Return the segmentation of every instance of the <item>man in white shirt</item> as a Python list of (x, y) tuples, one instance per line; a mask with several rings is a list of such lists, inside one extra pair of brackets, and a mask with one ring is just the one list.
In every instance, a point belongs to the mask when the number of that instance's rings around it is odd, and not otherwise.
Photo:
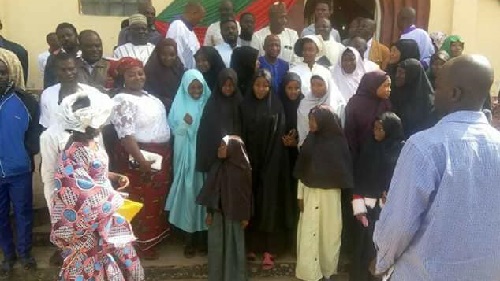
[(56, 52), (61, 48), (58, 40), (57, 35), (55, 32), (50, 32), (52, 33), (47, 34), (46, 39), (47, 44), (49, 45), (49, 49), (38, 56), (38, 63), (39, 69), (43, 76), (48, 59), (50, 55)]
[(186, 68), (189, 69), (193, 69), (196, 67), (196, 63), (194, 59), (194, 54), (200, 49), (200, 44), (196, 35), (193, 30), (194, 27), (201, 22), (205, 15), (205, 10), (201, 3), (193, 1), (189, 1), (185, 6), (183, 15), (178, 19), (174, 20), (171, 24), (165, 37), (174, 39), (177, 43), (177, 47), (178, 55)]
[[(320, 1), (316, 1), (315, 12), (315, 21), (316, 21), (321, 18), (326, 18), (330, 20), (330, 19), (332, 15), (331, 1), (325, 0), (318, 0)], [(309, 35), (314, 35), (316, 34), (315, 29), (315, 22), (307, 27), (302, 31), (301, 37), (303, 37)], [(341, 38), (339, 33), (336, 29), (332, 28), (330, 32), (331, 34), (331, 38), (336, 41), (336, 42), (341, 43)]]
[(44, 185), (44, 194), (49, 207), (54, 187), (54, 182), (53, 178), (55, 169), (55, 164), (57, 160), (59, 149), (65, 145), (69, 136), (62, 128), (59, 115), (60, 109), (60, 104), (64, 98), (80, 91), (85, 92), (91, 98), (103, 94), (95, 88), (83, 84), (77, 83), (77, 75), (76, 58), (66, 53), (61, 53), (54, 57), (57, 76), (60, 83), (48, 88), (41, 93), (40, 104), (40, 124), (47, 129), (42, 135), (40, 140), (42, 161), (41, 174)]
[(425, 69), (430, 66), (430, 60), (431, 56), (435, 53), (435, 49), (431, 39), (427, 32), (424, 30), (415, 26), (416, 18), (416, 12), (413, 8), (409, 7), (404, 7), (399, 13), (397, 19), (397, 26), (401, 33), (401, 39), (410, 39), (415, 40), (418, 45), (421, 57), (420, 61)]
[[(349, 46), (350, 46), (356, 49), (360, 54), (364, 54), (368, 48), (367, 41), (364, 39), (358, 36), (357, 36), (349, 40)], [(364, 56), (361, 56), (362, 60), (363, 58), (364, 65), (366, 72), (370, 72), (375, 71), (380, 69), (380, 67), (374, 62), (364, 58)]]
[(238, 37), (238, 30), (236, 22), (234, 19), (227, 19), (220, 22), (222, 36), (224, 41), (218, 45), (214, 47), (219, 53), (223, 60), (227, 68), (229, 68), (232, 54), (235, 47), (237, 47)]
[(276, 2), (269, 8), (269, 16), (270, 22), (268, 27), (263, 28), (255, 33), (252, 39), (252, 47), (259, 50), (260, 56), (266, 55), (263, 48), (265, 39), (270, 34), (276, 35), (280, 38), (281, 44), (281, 49), (280, 58), (291, 64), (293, 64), (301, 61), (294, 53), (294, 46), (299, 38), (296, 31), (285, 27), (287, 23), (287, 13), (285, 5), (283, 2)]
[[(228, 0), (224, 0), (220, 3), (219, 10), (219, 19), (221, 20), (211, 24), (207, 29), (203, 45), (206, 46), (216, 46), (223, 43), (224, 41), (221, 31), (221, 25), (222, 21), (229, 19), (234, 19), (234, 7), (232, 1)], [(238, 35), (241, 29), (240, 24), (236, 20)]]
[(148, 32), (147, 19), (144, 15), (140, 14), (133, 14), (129, 19), (129, 25), (128, 30), (130, 37), (130, 43), (127, 43), (116, 48), (114, 52), (114, 56), (116, 59), (120, 59), (124, 57), (130, 57), (135, 58), (143, 62), (144, 66), (146, 64), (155, 47), (154, 45), (148, 42), (149, 38)]
[(241, 46), (251, 46), (252, 40), (253, 35), (255, 31), (255, 17), (252, 13), (246, 12), (242, 14), (241, 13), (240, 20), (241, 28), (239, 37), (238, 38), (238, 45)]
[(320, 18), (316, 20), (315, 29), (316, 35), (321, 36), (323, 44), (323, 49), (325, 57), (329, 60), (329, 66), (335, 66), (338, 62), (342, 53), (345, 51), (345, 46), (335, 40), (331, 35), (331, 31), (332, 27), (329, 19), (325, 18)]

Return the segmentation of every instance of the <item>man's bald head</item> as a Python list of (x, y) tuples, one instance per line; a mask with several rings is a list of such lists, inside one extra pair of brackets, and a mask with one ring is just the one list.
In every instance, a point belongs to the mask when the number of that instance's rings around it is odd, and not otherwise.
[(481, 110), (487, 98), (490, 98), (490, 92), (494, 77), (494, 72), (490, 63), (486, 57), (479, 55), (465, 55), (453, 59), (447, 62), (442, 69), (436, 81), (435, 106), (437, 111), (443, 116), (460, 110), (472, 110), (477, 111)]
[(358, 35), (364, 39), (366, 40), (370, 40), (373, 36), (376, 30), (376, 22), (373, 20), (369, 18), (364, 18), (360, 20), (358, 31)]
[(412, 25), (415, 24), (416, 18), (416, 10), (411, 7), (403, 7), (405, 8), (401, 9), (397, 17), (397, 25), (401, 32), (402, 31), (406, 29)]
[(233, 2), (230, 0), (222, 0), (219, 6), (219, 13), (221, 20), (224, 19), (233, 18), (234, 16), (234, 9)]
[(278, 58), (279, 55), (281, 51), (281, 41), (278, 35), (271, 34), (267, 36), (266, 36), (263, 47), (267, 58), (274, 59)]

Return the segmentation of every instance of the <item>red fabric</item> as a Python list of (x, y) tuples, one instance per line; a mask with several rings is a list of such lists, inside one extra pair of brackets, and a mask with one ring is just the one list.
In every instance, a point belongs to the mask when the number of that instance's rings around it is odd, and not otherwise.
[(128, 154), (121, 145), (117, 145), (113, 154), (110, 158), (115, 162), (118, 172), (129, 177), (130, 185), (127, 190), (130, 200), (143, 203), (144, 205), (142, 209), (132, 221), (133, 230), (137, 238), (136, 244), (139, 250), (146, 251), (150, 249), (156, 245), (167, 236), (170, 228), (167, 219), (166, 212), (164, 211), (166, 200), (172, 180), (171, 155), (171, 148), (170, 143), (156, 144), (147, 144), (139, 143), (140, 148), (149, 152), (157, 153), (163, 156), (162, 170), (151, 175), (151, 177), (145, 180), (143, 174), (138, 170), (129, 168)]
[(363, 199), (364, 197), (360, 195), (354, 194), (353, 196), (353, 200), (358, 199)]
[[(236, 15), (236, 18), (239, 19), (240, 15), (246, 12), (249, 12), (255, 15), (256, 21), (256, 31), (268, 25), (269, 21), (268, 13), (269, 11), (269, 7), (277, 0), (262, 0), (258, 1), (253, 1), (253, 3), (247, 7), (242, 11)], [(204, 26), (199, 26), (194, 28), (194, 32), (195, 32), (200, 43), (204, 41), (206, 31), (208, 27)], [(155, 25), (158, 31), (165, 37), (170, 23), (159, 21), (157, 19)], [(283, 0), (288, 11), (292, 7), (296, 0)]]
[(124, 57), (119, 60), (116, 69), (117, 74), (123, 75), (125, 72), (126, 71), (134, 67), (139, 67), (143, 68), (144, 67), (143, 63), (139, 60), (131, 57)]

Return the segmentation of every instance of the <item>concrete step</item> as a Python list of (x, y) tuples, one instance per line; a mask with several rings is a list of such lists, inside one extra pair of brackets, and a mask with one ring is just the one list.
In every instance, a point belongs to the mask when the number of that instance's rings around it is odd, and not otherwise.
[[(191, 259), (184, 258), (183, 253), (183, 246), (179, 244), (164, 243), (159, 247), (160, 257), (157, 261), (142, 261), (142, 264), (146, 271), (147, 281), (183, 280), (188, 279), (201, 280), (207, 280), (207, 261), (206, 257), (195, 257)], [(38, 270), (31, 272), (26, 272), (17, 265), (14, 274), (10, 280), (37, 281), (41, 280), (45, 281), (56, 280), (59, 268), (49, 265), (49, 260), (56, 248), (52, 246), (38, 246), (33, 248), (33, 255), (36, 259), (38, 263)], [(271, 278), (266, 280), (294, 280), (296, 257), (286, 254), (277, 258), (275, 268), (271, 270), (262, 270), (261, 266), (259, 262), (252, 262), (248, 263), (248, 270), (252, 280), (267, 278)], [(337, 281), (347, 281), (347, 274), (339, 274), (331, 279)]]

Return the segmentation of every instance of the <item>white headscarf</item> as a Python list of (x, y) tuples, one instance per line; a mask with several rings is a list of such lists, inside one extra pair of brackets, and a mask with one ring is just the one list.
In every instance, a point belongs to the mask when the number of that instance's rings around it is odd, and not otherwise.
[[(304, 93), (305, 97), (301, 101), (297, 111), (297, 128), (299, 136), (299, 146), (301, 146), (305, 139), (309, 131), (309, 114), (312, 108), (316, 106), (325, 104), (331, 106), (335, 113), (340, 116), (341, 112), (337, 111), (345, 106), (345, 102), (333, 80), (327, 71), (312, 71), (312, 77), (317, 76), (321, 77), (325, 82), (327, 90), (326, 94), (322, 97), (318, 98), (313, 95), (311, 90), (309, 93)], [(311, 83), (311, 81), (304, 81), (301, 83)]]
[(366, 72), (363, 60), (360, 54), (355, 48), (351, 47), (346, 48), (354, 53), (356, 62), (356, 68), (353, 73), (347, 74), (342, 68), (342, 53), (341, 57), (336, 65), (332, 69), (332, 76), (340, 92), (345, 100), (347, 101), (355, 94), (360, 82), (362, 78)]
[[(88, 94), (82, 91), (80, 91), (63, 99), (60, 108), (60, 116), (64, 129), (67, 130), (75, 131), (84, 133), (88, 127), (96, 129), (100, 128), (107, 122), (111, 114), (114, 104), (111, 98), (105, 94), (99, 95), (93, 95), (91, 99)], [(73, 112), (73, 104), (79, 99), (84, 97), (89, 97), (90, 101), (90, 106), (77, 110)]]
[(303, 39), (307, 38), (308, 39), (312, 40), (316, 45), (318, 49), (318, 53), (316, 57), (319, 58), (323, 56), (324, 56), (324, 50), (323, 45), (324, 45), (322, 40), (320, 36), (316, 35), (306, 35), (308, 36), (304, 36)]

